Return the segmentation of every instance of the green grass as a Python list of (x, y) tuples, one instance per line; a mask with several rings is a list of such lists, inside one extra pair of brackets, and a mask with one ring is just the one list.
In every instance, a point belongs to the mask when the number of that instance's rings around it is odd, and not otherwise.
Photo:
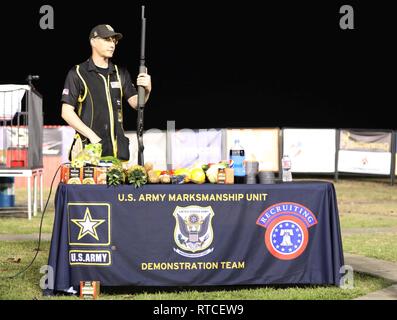
[[(29, 234), (38, 233), (42, 214), (39, 211), (36, 216), (32, 217), (30, 221), (25, 217), (6, 217), (0, 218), (0, 234)], [(50, 233), (52, 232), (54, 216), (54, 201), (56, 189), (53, 189), (51, 195), (44, 217), (43, 222), (42, 233)], [(25, 207), (27, 206), (27, 194), (25, 188), (19, 188), (15, 190), (16, 206)], [(43, 190), (43, 195), (44, 207), (45, 205), (49, 194), (49, 190)], [(38, 201), (38, 210), (40, 209), (39, 200)]]
[(379, 202), (366, 202), (356, 203), (353, 201), (348, 203), (344, 202), (338, 201), (338, 205), (340, 214), (348, 214), (352, 213), (361, 214), (371, 215), (388, 216), (397, 217), (397, 201), (379, 200)]
[[(181, 293), (146, 293), (140, 294), (134, 297), (135, 299), (150, 300), (176, 300), (180, 299), (193, 300), (197, 299), (208, 300), (244, 300), (248, 299), (253, 300), (334, 300), (353, 299), (371, 292), (379, 290), (390, 285), (390, 282), (377, 278), (366, 275), (354, 273), (354, 289), (343, 289), (332, 286), (289, 287), (287, 288), (265, 287), (251, 289), (229, 290), (214, 291), (214, 292), (185, 291)], [(107, 295), (102, 298), (106, 299)]]
[(334, 183), (337, 195), (339, 211), (341, 215), (354, 214), (363, 214), (368, 216), (364, 217), (369, 219), (368, 215), (385, 216), (397, 217), (397, 186), (391, 186), (389, 182), (381, 181), (369, 181), (357, 179), (358, 180), (339, 180), (335, 185)]
[[(383, 201), (388, 202), (397, 202), (397, 185), (391, 186), (388, 179), (378, 180), (366, 179), (356, 178), (358, 179), (350, 180), (340, 179), (335, 184), (335, 188), (337, 193), (338, 201), (342, 203), (367, 202), (375, 202), (382, 203)], [(393, 209), (397, 209), (396, 207)]]
[[(331, 286), (289, 287), (278, 288), (274, 287), (257, 287), (250, 289), (245, 289), (230, 287), (230, 290), (201, 291), (195, 290), (182, 290), (175, 292), (142, 292), (131, 294), (124, 293), (120, 294), (102, 293), (99, 299), (108, 300), (130, 299), (139, 300), (162, 300), (164, 299), (175, 300), (181, 299), (186, 300), (247, 300), (278, 300), (301, 299), (299, 300), (351, 299), (386, 287), (390, 285), (388, 281), (366, 275), (354, 273), (354, 285), (353, 289), (342, 289), (337, 287)], [(5, 279), (5, 278), (17, 273), (29, 264), (35, 253), (36, 242), (30, 241), (10, 242), (4, 241), (0, 248), (0, 299), (14, 299), (19, 300), (42, 299), (79, 299), (75, 296), (69, 296), (43, 297), (39, 286), (40, 280), (43, 275), (39, 272), (40, 267), (47, 264), (47, 260), (50, 242), (43, 242), (42, 247), (36, 260), (30, 269), (25, 273), (13, 279)], [(21, 259), (19, 263), (16, 262)]]
[(397, 233), (377, 233), (375, 234), (358, 234), (343, 236), (343, 247), (344, 251), (356, 254), (388, 261), (397, 262)]
[[(352, 253), (384, 260), (397, 262), (397, 247), (395, 244), (397, 240), (397, 233), (391, 233), (390, 228), (397, 228), (397, 186), (391, 186), (389, 181), (370, 181), (362, 179), (355, 180), (339, 180), (335, 185), (337, 196), (342, 231), (351, 228), (355, 228), (357, 233), (360, 228), (364, 228), (362, 234), (359, 233), (343, 235), (343, 248), (345, 252)], [(370, 228), (388, 228), (385, 232), (370, 233)]]
[[(49, 248), (50, 242), (42, 242), (41, 247), (42, 251), (40, 251), (32, 267), (25, 273), (13, 279), (5, 279), (5, 277), (9, 277), (19, 272), (30, 263), (36, 253), (35, 248), (37, 248), (37, 242), (29, 241), (14, 242), (2, 241), (0, 248), (0, 299), (10, 299), (14, 300), (33, 299), (41, 298), (41, 293), (39, 285), (40, 279), (43, 275), (39, 271), (41, 266), (47, 265)], [(19, 264), (17, 261), (20, 259)]]
[[(41, 217), (41, 213), (38, 213), (38, 215), (32, 218), (30, 221), (25, 218), (0, 218), (0, 234), (29, 234), (38, 233), (40, 225)], [(45, 213), (43, 221), (42, 229), (42, 233), (52, 233), (54, 216), (54, 208)]]
[(347, 214), (340, 214), (340, 221), (342, 229), (349, 228), (388, 228), (397, 227), (397, 217), (391, 216), (379, 215), (363, 214), (349, 213)]
[[(28, 197), (27, 193), (27, 189), (23, 187), (19, 187), (21, 188), (15, 188), (15, 202), (16, 206), (26, 206)], [(55, 197), (56, 189), (56, 187), (53, 187), (53, 189), (51, 193), (51, 197), (49, 203), (49, 207), (53, 207), (54, 202), (53, 201)], [(49, 194), (49, 188), (45, 188), (44, 190), (43, 188), (43, 196), (44, 206), (46, 202)], [(38, 205), (39, 207), (39, 192), (37, 192)], [(32, 203), (33, 201), (33, 189), (32, 191)]]

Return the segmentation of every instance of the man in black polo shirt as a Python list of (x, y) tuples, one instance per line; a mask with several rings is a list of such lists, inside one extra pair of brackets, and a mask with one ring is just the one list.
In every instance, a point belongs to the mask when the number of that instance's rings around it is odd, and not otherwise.
[[(92, 49), (92, 56), (86, 61), (72, 68), (67, 76), (62, 94), (62, 118), (80, 134), (83, 145), (87, 143), (102, 143), (102, 156), (113, 156), (123, 160), (129, 160), (129, 139), (124, 135), (123, 122), (123, 97), (130, 106), (136, 109), (137, 105), (137, 90), (131, 80), (130, 75), (126, 69), (117, 67), (111, 61), (117, 43), (122, 38), (122, 34), (115, 32), (110, 25), (98, 25), (92, 29), (89, 38)], [(145, 87), (145, 101), (148, 100), (151, 90), (151, 77), (146, 73), (140, 73), (137, 78), (137, 85)]]

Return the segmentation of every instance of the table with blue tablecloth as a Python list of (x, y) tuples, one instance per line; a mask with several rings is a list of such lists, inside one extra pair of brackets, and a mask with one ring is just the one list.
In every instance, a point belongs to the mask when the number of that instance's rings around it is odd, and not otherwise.
[(55, 200), (55, 217), (49, 259), (49, 264), (54, 285), (50, 292), (65, 291), (72, 287), (77, 291), (80, 281), (100, 281), (101, 286), (205, 286), (293, 284), (338, 285), (342, 276), (340, 270), (344, 263), (336, 195), (333, 183), (320, 181), (301, 181), (301, 182), (247, 185), (243, 184), (225, 185), (214, 184), (146, 185), (138, 189), (128, 185), (113, 187), (103, 185), (69, 185), (61, 183), (58, 187)]

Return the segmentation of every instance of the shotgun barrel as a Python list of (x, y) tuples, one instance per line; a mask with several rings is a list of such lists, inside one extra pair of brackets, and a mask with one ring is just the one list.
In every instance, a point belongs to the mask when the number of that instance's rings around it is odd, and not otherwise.
[[(138, 100), (137, 113), (138, 111), (137, 118), (137, 130), (138, 152), (138, 164), (144, 166), (144, 153), (143, 155), (144, 149), (143, 141), (144, 119), (145, 95), (145, 90), (143, 86), (138, 86)], [(139, 73), (146, 73), (147, 69), (145, 64), (146, 28), (145, 8), (146, 7), (142, 6), (141, 25), (141, 37), (140, 58)]]

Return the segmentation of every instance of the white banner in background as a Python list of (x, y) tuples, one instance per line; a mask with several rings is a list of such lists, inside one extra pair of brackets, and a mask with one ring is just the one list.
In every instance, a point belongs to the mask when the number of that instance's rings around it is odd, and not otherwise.
[(185, 168), (195, 165), (193, 164), (201, 164), (216, 163), (222, 160), (222, 131), (218, 129), (200, 129), (196, 130), (188, 129), (182, 129), (171, 133), (172, 169)]
[(61, 160), (63, 164), (69, 162), (69, 154), (72, 143), (75, 135), (75, 131), (72, 127), (68, 126), (62, 126), (62, 156)]
[(229, 151), (234, 144), (235, 139), (239, 139), (242, 147), (244, 148), (246, 160), (255, 160), (259, 162), (259, 171), (271, 171), (275, 172), (279, 170), (279, 129), (277, 128), (271, 129), (227, 129), (227, 137), (226, 150), (228, 160), (229, 158)]
[(360, 130), (355, 130), (340, 130), (340, 150), (362, 151), (379, 152), (390, 152), (391, 148), (391, 132), (386, 132), (371, 130), (366, 131)]
[(371, 174), (390, 175), (391, 157), (391, 152), (376, 152), (354, 151), (340, 150), (339, 152), (338, 171), (345, 172)]
[[(166, 132), (158, 129), (151, 129), (143, 132), (144, 156), (144, 163), (150, 162), (154, 164), (154, 169), (159, 170), (166, 170)], [(129, 163), (132, 164), (138, 164), (138, 152), (137, 135), (135, 131), (129, 131), (124, 133), (129, 139), (130, 158)]]
[(292, 165), (292, 172), (323, 173), (333, 173), (335, 170), (335, 155), (336, 147), (335, 143), (336, 133), (336, 129), (283, 129), (283, 153), (290, 156)]

